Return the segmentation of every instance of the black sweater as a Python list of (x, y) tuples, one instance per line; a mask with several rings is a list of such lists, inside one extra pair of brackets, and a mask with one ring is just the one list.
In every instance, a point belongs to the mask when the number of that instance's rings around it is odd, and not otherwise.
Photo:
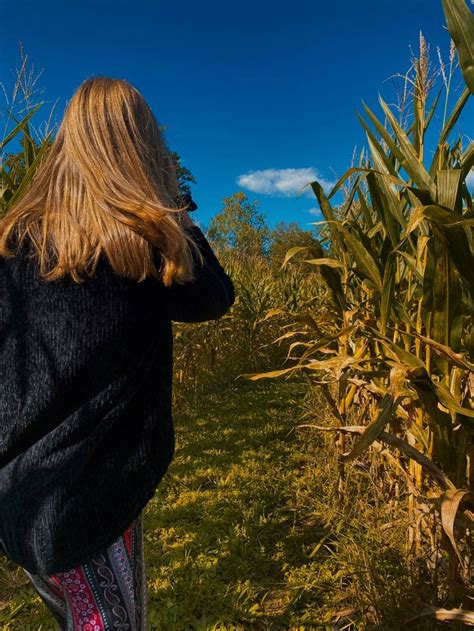
[(140, 282), (116, 275), (106, 259), (101, 257), (95, 277), (77, 285), (69, 276), (53, 281), (41, 280), (35, 259), (26, 257), (26, 247), (9, 259), (0, 258), (0, 552), (32, 573), (51, 574), (71, 569), (112, 544), (125, 530), (153, 496), (174, 455), (174, 432), (171, 404), (172, 374), (172, 321), (197, 322), (221, 318), (235, 301), (234, 287), (198, 226), (188, 228), (206, 258), (203, 268), (194, 260), (197, 277), (193, 282), (167, 287), (152, 277)]

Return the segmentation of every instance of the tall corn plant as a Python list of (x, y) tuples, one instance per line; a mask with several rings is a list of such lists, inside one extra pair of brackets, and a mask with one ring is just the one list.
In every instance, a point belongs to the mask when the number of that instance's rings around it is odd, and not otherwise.
[[(0, 83), (4, 94), (7, 107), (2, 108), (5, 115), (5, 121), (3, 133), (0, 137), (0, 216), (5, 215), (27, 188), (34, 176), (42, 160), (53, 142), (54, 127), (42, 137), (37, 132), (33, 133), (33, 119), (44, 102), (34, 103), (37, 91), (35, 86), (41, 73), (35, 77), (33, 73), (33, 68), (28, 68), (28, 55), (24, 53), (21, 43), (20, 50), (21, 62), (11, 94), (9, 99), (4, 84)], [(10, 150), (16, 140), (22, 148), (19, 152)], [(53, 105), (46, 126), (46, 132), (49, 128), (55, 105)], [(19, 96), (23, 97), (19, 103)], [(12, 130), (8, 131), (12, 125)]]
[(41, 143), (37, 143), (31, 134), (30, 125), (30, 120), (42, 104), (37, 104), (20, 122), (14, 115), (10, 114), (16, 124), (14, 128), (0, 143), (0, 154), (4, 156), (9, 144), (19, 136), (22, 152), (8, 154), (0, 160), (0, 216), (3, 216), (22, 194), (32, 179), (45, 154), (50, 146), (50, 141), (53, 131), (51, 131)]
[[(415, 525), (410, 536), (420, 550), (421, 525), (428, 526), (433, 513), (439, 514), (449, 555), (448, 575), (453, 602), (465, 602), (472, 594), (469, 536), (473, 526), (474, 492), (474, 332), (472, 326), (474, 285), (473, 204), (465, 181), (474, 164), (474, 143), (463, 148), (461, 137), (451, 144), (447, 141), (471, 94), (465, 87), (441, 131), (432, 160), (426, 166), (425, 135), (439, 101), (439, 94), (428, 112), (427, 105), (422, 54), (416, 66), (412, 104), (413, 124), (405, 131), (384, 99), (378, 98), (390, 128), (390, 132), (364, 103), (364, 110), (381, 139), (359, 115), (366, 134), (371, 157), (366, 166), (349, 168), (327, 197), (319, 181), (310, 183), (324, 217), (322, 232), (330, 240), (331, 248), (293, 248), (287, 252), (285, 262), (303, 252), (312, 256), (305, 263), (320, 267), (330, 298), (322, 312), (312, 314), (312, 338), (296, 365), (284, 370), (245, 375), (250, 379), (273, 377), (301, 369), (323, 384), (340, 426), (320, 429), (339, 433), (341, 478), (345, 464), (359, 457), (381, 441), (392, 447), (388, 461), (404, 476), (411, 491), (409, 503)], [(350, 177), (355, 178), (342, 209), (334, 209), (329, 200)], [(460, 619), (471, 620), (473, 614), (460, 612)]]
[[(245, 370), (265, 370), (276, 363), (280, 364), (287, 359), (289, 343), (293, 333), (276, 336), (284, 329), (292, 325), (292, 314), (319, 300), (321, 292), (320, 286), (314, 283), (310, 275), (302, 278), (297, 265), (288, 266), (282, 274), (266, 257), (245, 255), (231, 248), (221, 248), (214, 246), (219, 259), (234, 283), (236, 299), (234, 304), (225, 316), (217, 320), (192, 325), (175, 323), (174, 363), (176, 374), (175, 402), (179, 405), (183, 398), (200, 397), (208, 388), (225, 387)], [(268, 320), (269, 311), (274, 316)]]

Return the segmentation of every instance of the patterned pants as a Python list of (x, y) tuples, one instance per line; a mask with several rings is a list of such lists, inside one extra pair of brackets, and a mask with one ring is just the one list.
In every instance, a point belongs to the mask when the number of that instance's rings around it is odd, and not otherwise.
[(50, 576), (43, 576), (32, 574), (24, 570), (38, 593), (59, 624), (60, 631), (146, 631), (147, 605), (147, 598), (143, 540), (142, 513), (129, 527), (106, 551), (91, 558), (85, 563), (71, 570)]

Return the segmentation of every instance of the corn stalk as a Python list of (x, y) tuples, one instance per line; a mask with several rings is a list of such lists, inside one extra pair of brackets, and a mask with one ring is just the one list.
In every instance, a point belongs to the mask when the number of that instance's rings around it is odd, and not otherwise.
[[(324, 217), (321, 233), (331, 248), (323, 249), (323, 239), (316, 247), (293, 248), (286, 253), (285, 262), (304, 253), (309, 257), (302, 262), (320, 268), (329, 296), (325, 309), (311, 314), (313, 339), (297, 362), (289, 369), (245, 375), (250, 379), (271, 378), (303, 369), (325, 388), (339, 426), (328, 428), (341, 436), (341, 467), (366, 453), (377, 443), (384, 442), (392, 447), (396, 466), (404, 469), (412, 491), (409, 500), (413, 522), (411, 538), (419, 552), (421, 545), (421, 526), (434, 509), (439, 513), (449, 557), (450, 598), (457, 605), (472, 596), (469, 537), (473, 525), (474, 431), (474, 334), (472, 326), (474, 286), (473, 204), (465, 181), (474, 164), (474, 143), (463, 149), (461, 137), (450, 145), (447, 141), (471, 94), (467, 86), (460, 95), (440, 133), (431, 164), (425, 165), (424, 139), (440, 96), (428, 112), (421, 57), (417, 65), (412, 104), (413, 122), (405, 131), (390, 108), (380, 96), (379, 102), (391, 130), (387, 129), (364, 103), (364, 109), (376, 132), (359, 116), (366, 133), (370, 156), (366, 165), (349, 168), (327, 196), (318, 181), (310, 183)], [(331, 199), (348, 178), (356, 178), (341, 209), (332, 208)]]

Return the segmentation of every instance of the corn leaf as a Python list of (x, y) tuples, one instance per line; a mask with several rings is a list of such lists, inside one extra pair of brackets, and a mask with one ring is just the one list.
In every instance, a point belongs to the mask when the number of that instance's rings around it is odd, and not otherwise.
[(435, 177), (437, 171), (441, 167), (439, 165), (441, 149), (445, 144), (461, 113), (470, 95), (469, 90), (466, 86), (461, 94), (443, 128), (438, 139), (437, 147), (430, 166), (429, 173), (432, 179)]
[[(21, 122), (19, 122), (15, 128), (6, 136), (4, 140), (0, 142), (0, 151), (2, 151), (5, 146), (24, 129), (28, 122), (35, 113), (41, 106), (42, 104), (40, 103), (33, 108), (24, 118)], [(13, 116), (14, 120), (17, 119)]]
[(467, 504), (474, 508), (474, 494), (466, 490), (458, 489), (453, 490), (451, 489), (445, 492), (441, 499), (441, 518), (443, 528), (450, 541), (454, 551), (458, 558), (459, 562), (462, 567), (465, 567), (465, 562), (459, 551), (454, 533), (454, 525), (456, 516), (461, 504)]
[(342, 459), (346, 461), (354, 460), (364, 453), (369, 446), (377, 439), (380, 433), (384, 430), (385, 426), (389, 421), (394, 411), (394, 401), (390, 395), (385, 395), (378, 407), (378, 413), (377, 418), (368, 425), (350, 453), (342, 455)]
[(393, 128), (394, 124), (399, 131), (399, 135), (395, 134), (402, 146), (398, 146), (385, 128), (378, 120), (369, 108), (363, 103), (365, 109), (368, 115), (385, 141), (399, 161), (402, 168), (404, 168), (417, 185), (420, 188), (428, 190), (433, 199), (435, 194), (435, 185), (416, 155), (410, 142), (405, 133), (401, 129), (390, 111), (380, 97), (378, 97)]
[(326, 258), (320, 258), (316, 259), (303, 259), (302, 262), (308, 263), (312, 265), (319, 266), (327, 266), (333, 268), (340, 268), (344, 269), (347, 267), (342, 263), (336, 259)]
[(342, 242), (345, 244), (345, 248), (349, 250), (353, 257), (356, 263), (358, 272), (364, 277), (370, 279), (374, 284), (378, 291), (382, 292), (382, 280), (378, 266), (374, 258), (364, 246), (359, 239), (354, 237), (341, 223), (335, 223), (336, 232), (339, 231), (343, 238)]
[(467, 86), (472, 94), (474, 92), (474, 16), (466, 4), (464, 0), (442, 0), (447, 26), (458, 53), (461, 69)]
[(49, 147), (48, 141), (54, 131), (51, 131), (46, 138), (28, 170), (22, 180), (12, 197), (9, 201), (8, 207), (11, 207), (15, 202), (22, 194), (27, 187), (34, 176), (37, 168), (40, 163), (44, 153), (46, 152)]
[(424, 617), (432, 617), (443, 622), (450, 621), (460, 621), (467, 625), (472, 626), (474, 625), (474, 613), (466, 609), (458, 608), (450, 610), (434, 606), (430, 606), (425, 608), (419, 613), (405, 621), (407, 624)]
[(395, 276), (396, 268), (396, 257), (394, 253), (391, 253), (388, 257), (384, 272), (380, 309), (380, 319), (381, 321), (380, 326), (382, 334), (385, 334), (388, 321), (390, 316), (394, 295)]
[(443, 169), (438, 171), (437, 170), (436, 180), (437, 192), (436, 201), (439, 205), (451, 208), (461, 214), (462, 209), (461, 204), (461, 193), (462, 173), (461, 169)]

